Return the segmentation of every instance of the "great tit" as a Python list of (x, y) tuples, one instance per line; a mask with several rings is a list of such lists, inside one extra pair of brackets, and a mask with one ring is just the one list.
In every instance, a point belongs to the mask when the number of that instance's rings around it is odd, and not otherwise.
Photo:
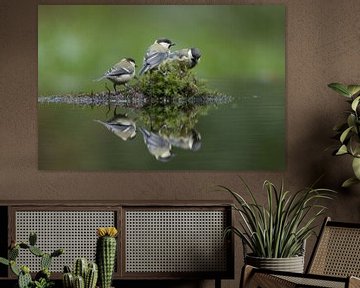
[(170, 48), (176, 44), (172, 42), (168, 39), (160, 38), (162, 39), (157, 39), (148, 49), (144, 57), (144, 61), (143, 66), (139, 73), (139, 75), (141, 75), (155, 68), (160, 65), (163, 61), (167, 59), (170, 52)]
[(198, 151), (201, 147), (201, 136), (199, 132), (194, 129), (192, 129), (186, 135), (178, 136), (168, 135), (167, 139), (172, 146), (180, 148), (185, 150)]
[(201, 53), (199, 49), (197, 48), (185, 48), (183, 49), (177, 50), (173, 52), (169, 53), (168, 60), (172, 61), (170, 60), (184, 61), (190, 69), (196, 66), (199, 61), (200, 61)]
[(95, 81), (99, 81), (106, 78), (113, 82), (113, 86), (116, 93), (116, 86), (122, 84), (126, 86), (128, 81), (130, 81), (135, 75), (135, 70), (136, 64), (134, 59), (132, 58), (124, 58), (119, 62), (117, 63), (106, 72), (105, 72), (103, 76), (98, 79)]
[(156, 160), (163, 161), (161, 162), (166, 162), (170, 160), (174, 155), (171, 151), (172, 147), (168, 140), (153, 132), (150, 132), (144, 128), (139, 127), (139, 129), (143, 135), (144, 139), (144, 142), (146, 145), (150, 154), (154, 156)]
[(136, 125), (135, 121), (131, 119), (125, 114), (116, 114), (114, 117), (107, 121), (95, 120), (93, 121), (100, 123), (110, 131), (120, 138), (124, 141), (131, 140), (135, 138), (136, 134)]

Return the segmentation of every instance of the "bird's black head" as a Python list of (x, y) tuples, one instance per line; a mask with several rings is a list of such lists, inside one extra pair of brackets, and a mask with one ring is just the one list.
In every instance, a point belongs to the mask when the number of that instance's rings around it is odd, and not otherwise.
[(175, 154), (171, 152), (170, 153), (170, 154), (165, 156), (161, 156), (157, 158), (158, 161), (163, 162), (169, 162), (171, 160), (175, 157)]
[(191, 53), (193, 58), (196, 60), (200, 59), (201, 55), (201, 53), (199, 49), (197, 48), (191, 48)]
[(166, 38), (160, 38), (156, 40), (156, 43), (160, 44), (161, 43), (167, 43), (169, 46), (170, 47), (174, 46), (176, 44), (174, 43), (170, 40)]
[(134, 62), (132, 63), (136, 64), (135, 60), (132, 58), (127, 58), (125, 59), (129, 62)]
[(192, 129), (192, 133), (193, 143), (191, 149), (192, 151), (196, 151), (200, 150), (201, 146), (201, 136), (199, 132), (194, 129)]

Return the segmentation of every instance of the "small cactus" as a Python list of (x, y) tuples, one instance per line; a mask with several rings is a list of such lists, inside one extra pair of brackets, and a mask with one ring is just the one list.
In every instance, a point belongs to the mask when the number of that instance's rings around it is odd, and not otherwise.
[(8, 251), (8, 254), (9, 260), (13, 260), (15, 261), (19, 254), (19, 247), (17, 244), (16, 246)]
[(96, 263), (88, 262), (86, 258), (78, 258), (74, 263), (74, 270), (72, 274), (71, 270), (69, 266), (64, 266), (63, 279), (63, 284), (64, 288), (78, 288), (77, 285), (81, 288), (84, 284), (83, 288), (95, 288), (97, 283), (98, 275), (98, 269)]
[(32, 284), (32, 279), (30, 273), (29, 273), (30, 271), (28, 267), (27, 266), (23, 266), (21, 269), (18, 280), (18, 284), (19, 288), (28, 288), (30, 284), (31, 282)]
[(30, 246), (29, 249), (30, 252), (34, 255), (39, 257), (43, 256), (44, 252), (41, 251), (38, 247), (34, 246)]
[(31, 246), (35, 246), (37, 241), (37, 234), (33, 232), (31, 232), (29, 236), (29, 243)]
[(59, 249), (55, 250), (55, 251), (51, 253), (51, 257), (57, 257), (64, 253), (64, 250), (62, 249)]
[(81, 276), (84, 280), (85, 278), (86, 273), (88, 266), (88, 262), (86, 258), (78, 258), (75, 262), (74, 269), (74, 274), (77, 276)]
[(46, 253), (44, 253), (41, 258), (41, 264), (40, 262), (41, 269), (47, 268), (48, 269), (49, 269), (52, 261), (52, 258), (50, 254)]
[(85, 278), (85, 288), (95, 288), (96, 286), (97, 281), (98, 277), (98, 267), (96, 263), (89, 263)]
[(71, 273), (71, 268), (69, 266), (65, 265), (63, 269), (63, 273)]
[[(8, 259), (0, 257), (0, 263), (6, 265), (10, 266), (10, 268), (15, 275), (18, 276), (18, 284), (19, 288), (40, 287), (50, 287), (49, 285), (53, 283), (50, 280), (50, 273), (49, 268), (53, 257), (59, 256), (63, 253), (63, 249), (56, 250), (50, 254), (49, 253), (45, 253), (35, 245), (37, 237), (35, 233), (30, 233), (29, 240), (29, 244), (23, 242), (17, 243), (12, 239), (8, 252)], [(41, 270), (35, 276), (35, 281), (33, 281), (30, 274), (30, 270), (28, 266), (22, 266), (21, 268), (17, 265), (16, 260), (19, 254), (20, 249), (28, 250), (31, 253), (36, 256), (41, 257), (41, 264), (40, 262)]]
[(115, 227), (108, 227), (104, 228), (97, 228), (97, 235), (100, 237), (97, 239), (96, 254), (96, 259), (99, 271), (99, 280), (101, 288), (110, 288), (111, 286), (112, 276), (114, 269), (116, 254), (116, 241), (117, 231)]
[(63, 287), (66, 288), (73, 288), (74, 278), (73, 274), (71, 273), (64, 273), (62, 277)]
[(73, 286), (75, 288), (85, 288), (85, 285), (84, 280), (82, 276), (77, 275), (77, 276), (74, 277)]

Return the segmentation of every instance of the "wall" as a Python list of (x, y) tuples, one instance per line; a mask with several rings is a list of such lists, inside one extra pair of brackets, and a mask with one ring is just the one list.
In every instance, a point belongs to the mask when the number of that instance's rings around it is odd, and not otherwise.
[[(334, 158), (325, 149), (333, 143), (331, 139), (333, 126), (342, 119), (346, 105), (343, 98), (328, 89), (327, 84), (333, 82), (360, 83), (360, 22), (356, 20), (360, 14), (360, 4), (359, 0), (245, 1), (227, 1), (227, 3), (284, 3), (287, 8), (286, 62), (287, 78), (287, 170), (279, 173), (255, 172), (214, 173), (198, 172), (137, 172), (85, 173), (72, 171), (60, 172), (37, 171), (37, 4), (49, 4), (72, 3), (68, 1), (8, 1), (0, 0), (0, 49), (1, 55), (0, 76), (0, 200), (51, 199), (80, 199), (158, 200), (214, 200), (230, 198), (210, 188), (213, 184), (222, 184), (235, 188), (241, 184), (236, 175), (242, 175), (261, 199), (266, 200), (260, 188), (264, 179), (269, 179), (277, 183), (284, 179), (289, 189), (297, 189), (310, 184), (322, 174), (321, 186), (339, 190), (338, 199), (330, 204), (328, 214), (337, 220), (360, 222), (360, 192), (358, 186), (348, 190), (339, 189), (340, 184), (351, 172), (351, 166), (346, 157)], [(225, 287), (237, 287), (239, 278), (239, 272), (235, 281), (226, 281)], [(241, 253), (237, 252), (236, 270), (241, 268)], [(100, 1), (80, 1), (76, 3), (95, 3)], [(217, 1), (196, 1), (200, 3), (214, 3)], [(141, 3), (155, 3), (151, 1), (141, 1)], [(116, 1), (106, 1), (106, 3), (116, 3)], [(181, 3), (191, 3), (191, 1), (181, 1)]]

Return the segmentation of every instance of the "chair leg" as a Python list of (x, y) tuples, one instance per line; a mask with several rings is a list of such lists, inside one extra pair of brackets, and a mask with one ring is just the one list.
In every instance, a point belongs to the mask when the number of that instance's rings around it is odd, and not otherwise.
[(350, 277), (349, 278), (348, 287), (351, 288), (360, 288), (360, 278), (359, 278), (352, 276)]
[(249, 265), (244, 265), (244, 268), (243, 266), (241, 276), (239, 288), (245, 288), (249, 285), (254, 269), (255, 268)]
[[(240, 284), (240, 288), (272, 288), (276, 287), (289, 288), (295, 288), (296, 284), (283, 279), (277, 277), (267, 273), (256, 272), (257, 269), (249, 265), (247, 265), (243, 267), (241, 279)], [(356, 285), (354, 288), (357, 287)]]

